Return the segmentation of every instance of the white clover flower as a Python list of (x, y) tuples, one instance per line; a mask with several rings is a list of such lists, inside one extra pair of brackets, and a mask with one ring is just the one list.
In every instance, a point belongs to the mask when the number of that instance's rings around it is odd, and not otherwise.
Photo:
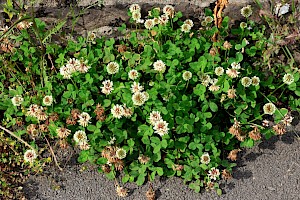
[(159, 111), (152, 111), (150, 114), (149, 120), (151, 125), (153, 125), (154, 126), (156, 122), (162, 120), (162, 119), (161, 115)]
[(155, 25), (160, 24), (160, 19), (156, 17), (154, 18), (153, 19)]
[(111, 110), (111, 112), (114, 118), (121, 119), (124, 113), (124, 108), (120, 105), (116, 104), (116, 106), (115, 104)]
[(164, 14), (171, 18), (173, 18), (175, 13), (175, 11), (174, 7), (170, 5), (166, 5), (165, 7), (164, 5), (163, 12)]
[(147, 19), (144, 24), (145, 28), (149, 30), (153, 28), (155, 24), (154, 20), (152, 19)]
[(209, 91), (213, 92), (218, 91), (220, 90), (220, 86), (213, 84), (210, 86), (209, 87)]
[(156, 60), (158, 61), (154, 62), (153, 67), (154, 65), (154, 70), (159, 72), (164, 73), (166, 69), (166, 67), (165, 63), (161, 60)]
[(84, 127), (88, 126), (88, 124), (91, 118), (89, 114), (85, 112), (82, 112), (79, 116), (79, 120), (78, 121), (79, 125), (83, 126)]
[(101, 92), (107, 95), (111, 93), (114, 89), (113, 88), (113, 82), (109, 80), (106, 80), (102, 82), (103, 86), (103, 87), (100, 88), (102, 89)]
[(191, 79), (192, 77), (192, 73), (189, 71), (185, 71), (182, 76), (185, 81), (187, 81)]
[(252, 5), (248, 5), (248, 6), (242, 8), (241, 11), (242, 17), (243, 15), (246, 19), (247, 18), (251, 16), (253, 12), (251, 6)]
[(22, 96), (21, 95), (18, 95), (14, 96), (11, 100), (13, 105), (16, 106), (20, 106), (23, 102), (24, 100)]
[(204, 17), (206, 18), (204, 19), (207, 24), (208, 22), (208, 24), (213, 22), (213, 17), (209, 16), (206, 16), (208, 17)]
[(77, 130), (73, 136), (74, 141), (77, 143), (82, 142), (86, 140), (87, 140), (87, 136), (85, 132), (86, 131), (80, 130), (78, 130), (78, 132)]
[(184, 21), (184, 24), (187, 24), (191, 26), (189, 27), (193, 27), (194, 25), (193, 21), (189, 19), (188, 19)]
[(241, 72), (239, 72), (235, 69), (228, 69), (227, 68), (226, 73), (230, 78), (237, 78), (240, 73)]
[(159, 134), (161, 136), (166, 135), (164, 134), (168, 134), (169, 129), (168, 127), (168, 123), (166, 121), (160, 120), (156, 122), (153, 128), (155, 131), (155, 133)]
[(248, 77), (243, 77), (241, 80), (241, 84), (245, 87), (249, 87), (252, 83), (252, 79), (251, 79)]
[(129, 8), (129, 9), (131, 13), (136, 12), (141, 10), (140, 6), (137, 4), (132, 4)]
[(60, 69), (60, 73), (63, 77), (65, 79), (70, 79), (71, 77), (71, 73), (70, 68), (69, 68), (66, 66), (62, 66)]
[(216, 180), (217, 178), (217, 176), (218, 178), (220, 174), (219, 169), (218, 169), (214, 167), (210, 169), (208, 173), (208, 177), (211, 179)]
[(256, 76), (252, 77), (252, 85), (254, 86), (258, 86), (260, 82), (260, 78)]
[(111, 74), (116, 74), (119, 70), (119, 64), (116, 62), (110, 62), (107, 66), (106, 68), (108, 73)]
[(160, 24), (162, 25), (166, 25), (168, 23), (169, 17), (166, 15), (161, 15), (159, 18)]
[(38, 105), (34, 104), (33, 104), (29, 106), (27, 113), (28, 116), (36, 117), (37, 113), (39, 112), (40, 108)]
[(131, 86), (131, 92), (133, 93), (140, 92), (144, 89), (143, 86), (139, 85), (141, 84), (137, 82), (133, 82), (133, 84)]
[(145, 91), (143, 92), (142, 92), (145, 97), (145, 101), (148, 101), (149, 99), (149, 93)]
[(128, 73), (128, 77), (132, 80), (133, 80), (137, 79), (139, 75), (138, 71), (133, 69), (134, 70), (130, 70)]
[(211, 77), (207, 74), (203, 74), (205, 75), (201, 75), (200, 78), (201, 84), (205, 86), (206, 88), (208, 86), (211, 81)]
[(233, 62), (231, 65), (232, 69), (236, 69), (237, 70), (241, 69), (240, 63)]
[(206, 152), (202, 154), (201, 159), (201, 163), (204, 164), (209, 164), (210, 162), (210, 157), (208, 153)]
[(136, 21), (136, 23), (143, 24), (144, 24), (145, 19), (144, 21), (144, 19), (140, 19)]
[(215, 70), (215, 74), (218, 76), (222, 76), (224, 73), (224, 68), (222, 67), (216, 67)]
[(33, 150), (27, 150), (24, 154), (24, 161), (27, 162), (33, 163), (33, 162), (37, 157), (37, 155), (35, 151)]
[(43, 99), (43, 104), (46, 106), (51, 106), (53, 102), (53, 97), (50, 95), (46, 95)]
[(81, 73), (87, 73), (90, 68), (92, 68), (88, 65), (88, 61), (87, 60), (83, 61), (85, 60), (80, 60), (79, 65), (76, 66), (76, 70), (80, 72)]
[(139, 106), (143, 105), (145, 103), (146, 99), (145, 95), (141, 92), (137, 92), (133, 94), (132, 97), (133, 104)]
[(118, 148), (116, 151), (116, 157), (119, 159), (124, 159), (126, 156), (126, 150), (125, 150), (122, 148)]
[(183, 24), (181, 27), (181, 31), (187, 33), (189, 33), (191, 29), (191, 26), (188, 24)]
[(276, 106), (272, 103), (266, 103), (263, 107), (264, 113), (266, 114), (273, 115), (274, 114), (276, 110)]
[(141, 19), (141, 15), (140, 11), (136, 11), (132, 12), (132, 19), (135, 21), (139, 21)]
[(285, 74), (283, 78), (283, 82), (288, 85), (292, 84), (294, 81), (294, 76), (292, 74), (286, 73), (288, 74)]

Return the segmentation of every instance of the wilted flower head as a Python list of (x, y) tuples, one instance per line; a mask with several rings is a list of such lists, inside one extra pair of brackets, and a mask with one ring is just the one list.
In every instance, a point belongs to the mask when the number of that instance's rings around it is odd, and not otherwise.
[(217, 176), (218, 178), (220, 174), (219, 169), (218, 169), (214, 167), (210, 169), (208, 173), (208, 177), (211, 179), (216, 180), (217, 178)]
[(273, 128), (274, 132), (278, 135), (282, 135), (286, 133), (286, 126), (281, 122), (273, 126)]
[(231, 179), (232, 177), (232, 176), (229, 170), (225, 169), (223, 170), (222, 171), (222, 178), (225, 180)]
[(90, 149), (90, 145), (89, 145), (87, 140), (82, 140), (84, 141), (80, 141), (78, 144), (79, 149), (82, 150), (89, 150)]
[(272, 103), (267, 103), (263, 106), (263, 110), (265, 114), (273, 115), (274, 114), (276, 110), (276, 106)]
[(233, 134), (231, 135), (237, 136), (241, 135), (241, 131), (242, 133), (240, 122), (239, 123), (235, 117), (234, 119), (234, 123), (229, 129), (229, 133)]
[(48, 117), (46, 113), (44, 112), (43, 111), (43, 107), (40, 107), (37, 111), (35, 117), (40, 121), (45, 121)]
[(187, 81), (191, 79), (192, 77), (192, 73), (189, 71), (185, 71), (182, 76), (185, 81)]
[(253, 86), (258, 86), (260, 82), (260, 78), (256, 76), (252, 77), (251, 81), (252, 79), (252, 82), (251, 82)]
[(89, 114), (85, 112), (82, 112), (79, 116), (79, 120), (78, 121), (79, 125), (83, 126), (84, 127), (88, 126), (88, 124), (91, 118)]
[(132, 4), (129, 9), (131, 13), (136, 12), (141, 10), (140, 6), (137, 4)]
[(125, 197), (129, 194), (128, 193), (127, 189), (123, 188), (124, 187), (117, 186), (116, 191), (117, 195), (121, 197)]
[(33, 162), (37, 157), (37, 155), (35, 151), (33, 150), (27, 150), (24, 154), (24, 161), (27, 162), (33, 163)]
[(166, 15), (161, 15), (159, 18), (160, 24), (162, 25), (166, 25), (168, 23), (169, 17)]
[(292, 84), (294, 81), (294, 76), (292, 74), (286, 73), (288, 74), (285, 74), (283, 78), (283, 82), (288, 85)]
[(36, 117), (37, 113), (40, 109), (40, 107), (38, 105), (34, 104), (33, 104), (29, 106), (27, 113), (28, 116)]
[(78, 132), (77, 130), (73, 136), (74, 141), (77, 143), (82, 142), (88, 139), (87, 138), (85, 131), (81, 130), (78, 130)]
[(252, 81), (253, 80), (248, 77), (243, 77), (241, 80), (241, 84), (245, 87), (249, 87), (251, 85)]
[(223, 47), (227, 50), (231, 49), (232, 47), (231, 43), (227, 41), (225, 41), (223, 45)]
[(64, 139), (64, 138), (68, 137), (68, 136), (71, 132), (72, 131), (66, 128), (62, 127), (57, 129), (56, 130), (57, 134), (60, 139)]
[(156, 60), (158, 61), (154, 62), (153, 67), (154, 65), (154, 70), (159, 72), (164, 73), (166, 69), (166, 67), (165, 63), (161, 60)]
[(152, 19), (147, 19), (144, 24), (145, 28), (149, 30), (153, 28), (155, 24), (154, 20)]
[(24, 100), (22, 96), (21, 95), (18, 95), (14, 96), (11, 100), (13, 105), (16, 106), (20, 106)]
[(166, 5), (165, 7), (164, 5), (163, 12), (164, 14), (171, 18), (173, 18), (175, 13), (175, 11), (174, 7), (170, 5)]
[(215, 70), (215, 74), (218, 76), (222, 76), (224, 72), (224, 68), (222, 67), (216, 67)]
[(236, 90), (232, 88), (233, 89), (229, 89), (227, 92), (227, 94), (228, 98), (233, 99), (236, 97)]
[(88, 61), (86, 60), (80, 59), (79, 63), (76, 67), (76, 70), (81, 73), (85, 73), (89, 71), (88, 70), (91, 68), (88, 64)]
[(201, 159), (201, 163), (205, 164), (209, 164), (210, 162), (210, 157), (208, 153), (206, 152), (202, 154)]
[(252, 5), (248, 5), (248, 6), (242, 8), (241, 11), (242, 17), (243, 15), (246, 19), (247, 18), (251, 16), (253, 12), (251, 6)]
[(129, 109), (126, 105), (125, 103), (123, 106), (124, 112), (123, 110), (123, 115), (124, 117), (129, 118), (131, 117), (133, 113), (133, 109), (130, 107)]
[(111, 112), (114, 118), (118, 118), (118, 119), (122, 118), (124, 112), (124, 108), (120, 105), (116, 104), (116, 106), (115, 104), (111, 110)]
[(131, 70), (130, 70), (128, 74), (128, 77), (132, 80), (133, 80), (137, 79), (139, 75), (137, 71), (138, 70), (133, 70), (135, 69)]
[(141, 84), (137, 82), (133, 82), (133, 84), (131, 86), (131, 92), (133, 93), (140, 92), (144, 89), (143, 86), (139, 85)]
[(150, 158), (144, 155), (142, 155), (138, 157), (139, 162), (142, 164), (147, 164), (149, 162)]
[(241, 72), (239, 72), (235, 69), (231, 68), (233, 69), (228, 69), (226, 70), (226, 74), (231, 78), (237, 78), (240, 73)]
[(108, 73), (111, 74), (116, 74), (119, 70), (119, 64), (116, 62), (110, 62), (107, 66), (106, 68)]
[(158, 135), (162, 136), (166, 134), (168, 134), (168, 129), (169, 131), (168, 124), (166, 121), (160, 120), (156, 122), (153, 128), (155, 131), (155, 133), (160, 134)]
[(233, 149), (235, 150), (231, 150), (227, 158), (233, 161), (236, 161), (237, 159), (237, 155), (239, 151), (242, 151), (239, 149)]
[(126, 156), (126, 150), (125, 150), (122, 148), (118, 148), (116, 151), (116, 157), (119, 159), (124, 159)]
[(43, 104), (47, 106), (51, 106), (53, 102), (53, 97), (50, 95), (48, 95), (44, 97), (43, 100)]
[(186, 33), (190, 32), (191, 28), (192, 27), (188, 24), (186, 24), (184, 23), (181, 27), (181, 31)]
[(102, 82), (103, 86), (100, 88), (102, 89), (101, 92), (107, 95), (111, 93), (114, 89), (113, 86), (113, 82), (109, 80), (106, 80)]
[(256, 125), (253, 130), (249, 132), (249, 137), (255, 141), (257, 141), (261, 139), (261, 136), (260, 131)]

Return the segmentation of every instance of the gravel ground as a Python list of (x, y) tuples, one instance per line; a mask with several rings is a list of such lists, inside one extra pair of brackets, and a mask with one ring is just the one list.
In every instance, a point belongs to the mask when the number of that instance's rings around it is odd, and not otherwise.
[[(154, 181), (153, 186), (156, 191), (157, 200), (205, 200), (210, 199), (233, 200), (300, 200), (300, 154), (299, 150), (300, 144), (300, 140), (296, 136), (296, 132), (299, 136), (299, 131), (295, 132), (295, 130), (300, 130), (299, 123), (292, 131), (281, 137), (275, 136), (268, 141), (264, 141), (253, 148), (240, 152), (240, 158), (237, 163), (238, 165), (233, 171), (233, 178), (226, 183), (221, 181), (221, 186), (224, 193), (221, 197), (218, 197), (215, 192), (208, 192), (196, 193), (183, 184), (182, 180), (178, 178), (172, 178), (168, 179), (159, 177)], [(24, 192), (29, 200), (114, 200), (121, 199), (115, 194), (114, 181), (109, 180), (102, 174), (97, 173), (97, 168), (88, 165), (87, 170), (81, 170), (83, 165), (77, 165), (75, 158), (65, 165), (63, 173), (56, 170), (48, 170), (42, 175), (32, 176), (24, 186)], [(123, 199), (141, 200), (145, 199), (145, 193), (148, 188), (148, 184), (138, 187), (132, 183), (128, 183), (124, 186), (130, 190), (129, 196)]]

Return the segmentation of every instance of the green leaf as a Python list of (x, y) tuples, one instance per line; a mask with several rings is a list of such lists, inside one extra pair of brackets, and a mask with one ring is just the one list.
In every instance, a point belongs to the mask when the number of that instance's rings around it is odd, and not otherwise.
[(111, 105), (111, 101), (109, 99), (105, 99), (103, 102), (103, 106), (105, 107), (109, 107)]
[(218, 107), (217, 104), (211, 101), (210, 100), (209, 105), (210, 109), (214, 112), (217, 112), (218, 111)]
[(103, 157), (99, 158), (98, 158), (96, 163), (99, 165), (102, 165), (107, 163), (107, 159)]
[(160, 176), (161, 176), (165, 173), (163, 173), (163, 168), (161, 167), (156, 167), (157, 174)]
[(222, 194), (222, 190), (221, 189), (217, 189), (216, 191), (219, 196), (223, 195)]

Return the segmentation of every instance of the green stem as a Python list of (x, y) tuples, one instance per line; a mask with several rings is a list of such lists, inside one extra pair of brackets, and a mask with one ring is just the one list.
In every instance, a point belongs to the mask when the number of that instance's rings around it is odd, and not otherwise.
[(251, 123), (257, 120), (261, 117), (265, 115), (264, 113), (260, 115), (254, 119), (248, 122), (249, 123)]
[[(270, 95), (272, 95), (274, 93), (284, 85), (286, 84), (284, 83), (281, 84), (281, 85), (269, 94)], [(265, 95), (261, 93), (264, 97)], [(270, 102), (271, 102), (271, 101), (270, 100)]]

